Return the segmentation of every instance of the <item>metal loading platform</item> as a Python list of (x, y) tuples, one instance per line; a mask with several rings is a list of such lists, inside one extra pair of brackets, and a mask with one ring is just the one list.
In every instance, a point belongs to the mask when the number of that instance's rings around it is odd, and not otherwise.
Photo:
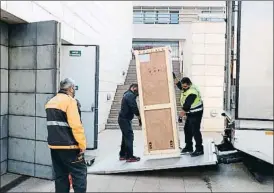
[(179, 157), (173, 158), (157, 158), (152, 159), (141, 155), (143, 155), (143, 151), (142, 146), (138, 148), (137, 146), (134, 150), (136, 155), (141, 157), (140, 162), (128, 163), (125, 161), (119, 161), (117, 154), (118, 150), (113, 154), (111, 154), (104, 158), (97, 161), (95, 160), (94, 164), (88, 168), (88, 174), (111, 174), (135, 172), (144, 171), (148, 171), (161, 170), (179, 168), (194, 167), (199, 166), (214, 165), (218, 164), (216, 152), (215, 145), (212, 139), (205, 139), (204, 148), (204, 155), (196, 157), (192, 157), (187, 154)]

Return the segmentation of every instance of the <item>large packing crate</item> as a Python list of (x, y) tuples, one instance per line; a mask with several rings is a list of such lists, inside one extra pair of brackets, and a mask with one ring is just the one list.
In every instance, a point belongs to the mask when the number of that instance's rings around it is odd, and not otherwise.
[(142, 121), (142, 128), (144, 136), (144, 144), (145, 148), (144, 155), (164, 155), (170, 157), (175, 157), (180, 156), (179, 141), (177, 117), (176, 102), (174, 83), (172, 75), (172, 70), (171, 51), (170, 47), (162, 47), (145, 50), (135, 51), (137, 78), (139, 87), (140, 113)]

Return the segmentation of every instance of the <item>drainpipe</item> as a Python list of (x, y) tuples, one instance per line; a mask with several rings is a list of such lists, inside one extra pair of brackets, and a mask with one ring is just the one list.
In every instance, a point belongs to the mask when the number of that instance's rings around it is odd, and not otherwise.
[(183, 57), (184, 59), (183, 54), (183, 42), (181, 39), (179, 42), (179, 55), (180, 69), (180, 73), (181, 77), (183, 73)]

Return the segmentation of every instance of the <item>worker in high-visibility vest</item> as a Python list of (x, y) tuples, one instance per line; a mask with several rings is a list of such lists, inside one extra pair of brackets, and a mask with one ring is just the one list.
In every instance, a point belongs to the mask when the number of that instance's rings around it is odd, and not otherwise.
[[(188, 77), (184, 77), (181, 81), (175, 81), (176, 84), (179, 89), (182, 90), (180, 101), (182, 107), (182, 111), (180, 113), (179, 118), (179, 122), (182, 122), (182, 118), (186, 116), (185, 127), (184, 125), (185, 140), (186, 146), (182, 149), (181, 153), (185, 154), (186, 153), (191, 153), (191, 156), (194, 157), (199, 156), (204, 154), (204, 152), (202, 142), (202, 137), (200, 129), (201, 122), (203, 114), (203, 102), (200, 93), (199, 89), (194, 85), (193, 85), (191, 81)], [(194, 137), (196, 144), (196, 148), (194, 152), (193, 151), (193, 147), (192, 138)], [(175, 80), (177, 78), (176, 77), (173, 72), (173, 76)]]

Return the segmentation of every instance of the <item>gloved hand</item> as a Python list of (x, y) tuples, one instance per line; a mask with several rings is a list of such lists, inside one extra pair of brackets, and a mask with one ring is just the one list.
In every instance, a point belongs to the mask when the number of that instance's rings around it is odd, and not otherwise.
[(182, 117), (179, 116), (178, 121), (180, 123), (182, 123), (183, 122)]
[(141, 119), (138, 119), (139, 123), (139, 126), (143, 126), (142, 125)]
[(174, 72), (172, 72), (173, 76), (173, 79), (176, 79), (176, 76)]

